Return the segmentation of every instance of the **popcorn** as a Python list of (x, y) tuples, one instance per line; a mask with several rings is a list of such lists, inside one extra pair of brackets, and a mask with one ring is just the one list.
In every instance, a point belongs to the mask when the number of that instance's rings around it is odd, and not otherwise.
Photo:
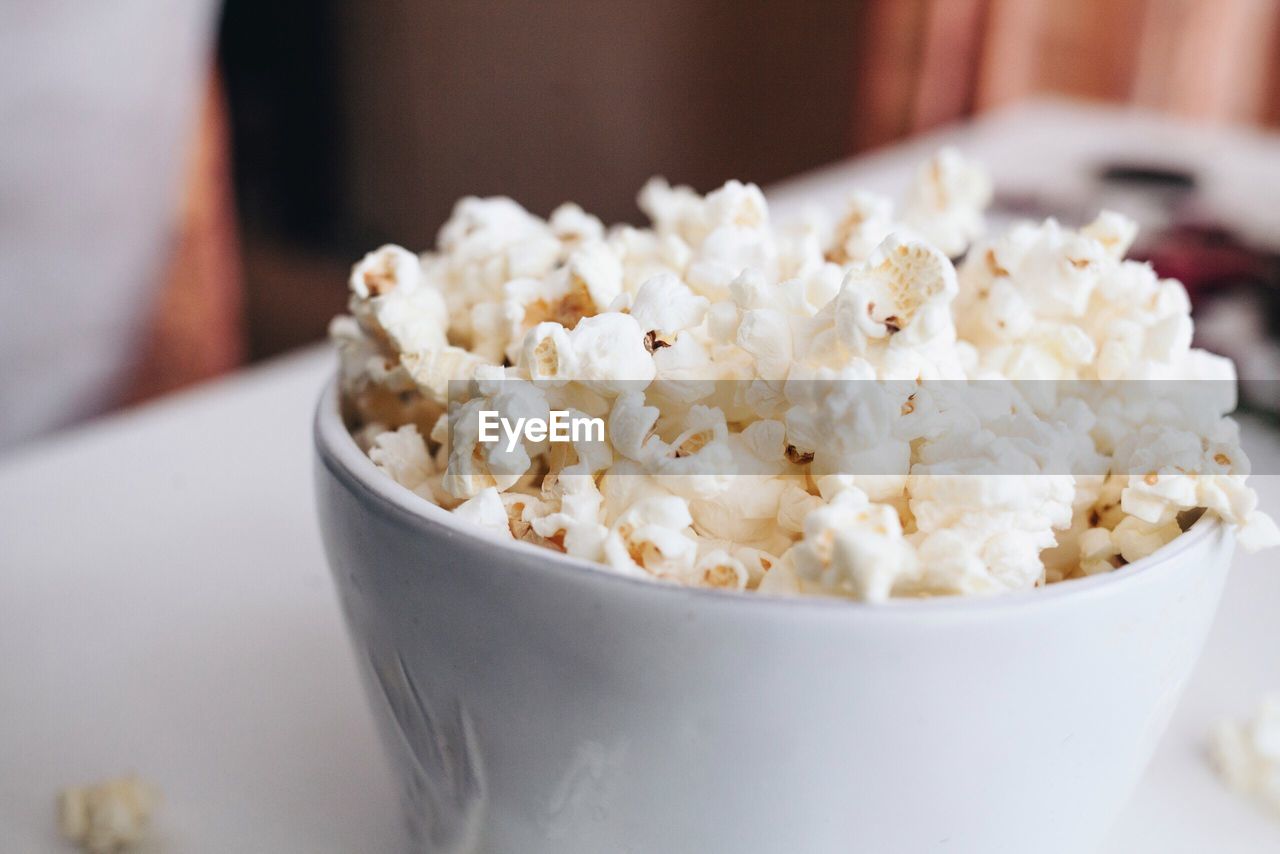
[(353, 267), (349, 283), (352, 294), (361, 301), (416, 289), (421, 275), (420, 263), (417, 257), (400, 247), (389, 244), (368, 254)]
[(455, 508), (453, 512), (458, 517), (466, 520), (488, 533), (502, 539), (508, 539), (513, 537), (507, 510), (497, 488), (490, 487), (482, 490)]
[(899, 517), (891, 506), (871, 502), (860, 490), (850, 488), (841, 492), (829, 503), (811, 512), (805, 519), (803, 540), (791, 548), (783, 557), (793, 574), (799, 591), (844, 595), (868, 601), (882, 601), (891, 595), (895, 586), (912, 580), (918, 570), (916, 555), (904, 538)]
[(86, 786), (67, 787), (58, 794), (57, 809), (59, 830), (63, 836), (91, 854), (113, 854), (142, 842), (152, 815), (159, 801), (159, 792), (136, 777), (129, 776)]
[(1264, 700), (1251, 720), (1243, 721), (1222, 721), (1211, 732), (1210, 757), (1225, 785), (1241, 794), (1257, 798), (1280, 816), (1280, 695), (1274, 695)]
[(599, 219), (587, 213), (579, 206), (572, 203), (566, 203), (557, 208), (549, 218), (549, 225), (553, 234), (565, 248), (571, 251), (579, 245), (602, 240), (605, 235), (605, 228)]
[(541, 519), (550, 514), (550, 504), (537, 496), (514, 490), (499, 493), (495, 491), (502, 503), (507, 519), (507, 528), (511, 536), (516, 539), (538, 544), (547, 544), (533, 529), (533, 521)]
[(608, 308), (622, 291), (623, 279), (623, 267), (621, 261), (609, 246), (599, 241), (586, 243), (572, 253), (567, 263), (570, 285), (570, 289), (584, 294), (592, 312), (597, 313)]
[(1205, 507), (1239, 528), (1241, 546), (1251, 551), (1280, 543), (1280, 535), (1270, 518), (1256, 511), (1257, 495), (1245, 484), (1250, 463), (1239, 447), (1235, 422), (1226, 419), (1215, 424), (1209, 437), (1168, 425), (1147, 425), (1126, 437), (1119, 445), (1115, 454), (1120, 470), (1132, 472), (1121, 494), (1120, 506), (1131, 518), (1153, 525), (1168, 525), (1183, 511)]
[(723, 549), (716, 549), (699, 558), (693, 569), (701, 586), (725, 589), (745, 589), (751, 576), (743, 563)]
[(438, 252), (423, 256), (423, 276), (443, 293), (449, 313), (451, 343), (478, 348), (486, 360), (493, 360), (502, 342), (490, 342), (476, 335), (472, 320), (473, 308), (484, 303), (497, 301), (506, 282), (519, 278), (540, 278), (554, 269), (560, 260), (562, 245), (548, 225), (509, 199), (468, 197), (459, 201), (437, 237)]
[(552, 385), (562, 385), (579, 374), (577, 358), (569, 333), (561, 324), (553, 322), (542, 322), (525, 334), (523, 346), (518, 362), (519, 368), (529, 379)]
[(904, 223), (950, 258), (964, 254), (972, 240), (981, 236), (985, 228), (983, 212), (992, 199), (991, 180), (978, 165), (967, 161), (954, 148), (945, 148), (920, 167), (908, 197), (904, 213)]
[(630, 453), (646, 474), (658, 477), (666, 490), (682, 495), (690, 500), (712, 498), (727, 490), (732, 475), (737, 474), (737, 461), (729, 442), (729, 432), (722, 410), (700, 405), (691, 406), (669, 429), (681, 430), (670, 443), (654, 433), (656, 409), (640, 405), (637, 395), (632, 394), (611, 415), (611, 435), (623, 443), (624, 453)]
[(1071, 475), (1053, 474), (1026, 475), (983, 474), (966, 463), (959, 465), (917, 466), (909, 479), (910, 509), (918, 531), (912, 537), (925, 570), (924, 583), (927, 590), (972, 594), (1031, 587), (1039, 582), (1044, 571), (1039, 553), (1055, 544), (1054, 530), (1068, 527), (1072, 516), (1073, 481)]
[(368, 455), (374, 464), (402, 486), (429, 500), (437, 500), (439, 477), (433, 460), (428, 451), (426, 443), (414, 424), (406, 424), (393, 431), (380, 432), (373, 440)]
[(1173, 519), (1163, 523), (1153, 523), (1134, 516), (1129, 516), (1121, 521), (1111, 533), (1111, 540), (1123, 561), (1130, 563), (1153, 554), (1160, 548), (1170, 542), (1181, 533), (1181, 529)]
[(434, 350), (402, 354), (399, 362), (420, 392), (430, 400), (442, 403), (448, 399), (448, 383), (470, 379), (478, 368), (485, 364), (484, 360), (461, 348), (453, 346), (447, 346)]
[(703, 215), (703, 200), (692, 188), (685, 186), (673, 187), (662, 177), (654, 177), (647, 182), (638, 195), (637, 202), (642, 211), (650, 218), (655, 233), (659, 235), (675, 234), (688, 243), (700, 243), (707, 233)]
[(609, 313), (583, 319), (568, 335), (578, 372), (577, 379), (589, 387), (607, 396), (615, 396), (634, 384), (646, 384), (654, 378), (656, 369), (653, 359), (645, 345), (645, 333), (632, 316), (616, 313)]
[(633, 505), (612, 526), (604, 545), (606, 560), (616, 570), (625, 574), (640, 575), (647, 574), (658, 579), (689, 582), (696, 571), (697, 543), (688, 533), (692, 521), (686, 501), (676, 496), (646, 498)]
[(449, 420), (452, 424), (447, 452), (447, 468), (442, 480), (443, 489), (456, 499), (469, 499), (491, 486), (503, 491), (515, 485), (533, 463), (526, 448), (520, 443), (508, 453), (501, 443), (481, 444), (479, 432), (479, 411), (493, 407), (484, 398), (476, 398), (461, 404), (452, 404)]
[[(425, 255), (386, 245), (354, 265), (349, 316), (334, 321), (344, 413), (360, 446), (391, 479), (502, 540), (518, 539), (594, 562), (605, 571), (710, 588), (862, 599), (993, 594), (1104, 573), (1156, 553), (1207, 511), (1232, 526), (1246, 549), (1280, 543), (1280, 530), (1259, 508), (1233, 421), (1235, 373), (1229, 360), (1191, 348), (1190, 304), (1183, 286), (1124, 256), (1137, 234), (1133, 221), (1107, 211), (1079, 230), (1049, 220), (984, 235), (991, 185), (984, 172), (948, 149), (921, 166), (898, 211), (889, 198), (854, 192), (834, 216), (815, 210), (785, 227), (774, 226), (760, 188), (733, 180), (706, 196), (655, 178), (639, 194), (651, 227), (606, 226), (574, 204), (561, 205), (544, 221), (508, 199), (462, 199)], [(482, 411), (518, 423), (549, 423), (553, 414), (602, 421), (598, 438), (480, 433)]]
[(836, 226), (832, 249), (828, 253), (828, 258), (840, 264), (864, 261), (895, 230), (892, 215), (893, 202), (886, 197), (857, 190), (848, 198), (842, 218)]
[[(791, 518), (792, 529), (788, 530), (781, 521), (785, 513), (813, 509), (822, 503), (793, 482), (780, 478), (757, 475), (738, 475), (727, 478), (721, 491), (709, 497), (689, 499), (689, 507), (695, 528), (701, 536), (719, 539), (737, 546), (745, 546), (772, 553), (781, 553), (791, 546), (802, 527), (802, 519)], [(789, 491), (793, 489), (804, 494), (808, 500), (803, 501)]]
[(876, 250), (865, 268), (856, 268), (850, 275), (859, 277), (873, 301), (868, 303), (867, 313), (873, 320), (884, 325), (889, 333), (901, 331), (912, 326), (918, 312), (950, 301), (957, 291), (955, 272), (949, 261), (939, 252), (921, 243), (905, 243), (890, 235)]
[(1091, 527), (1079, 535), (1079, 552), (1081, 573), (1086, 576), (1099, 574), (1113, 570), (1120, 565), (1121, 548), (1115, 543), (1112, 531), (1102, 527)]
[(667, 273), (682, 275), (692, 258), (692, 250), (678, 235), (670, 233), (659, 233), (622, 226), (611, 232), (608, 241), (623, 260), (624, 268), (624, 285), (627, 293), (634, 293), (642, 283), (655, 276)]
[(1081, 233), (1097, 241), (1113, 260), (1123, 260), (1137, 235), (1137, 224), (1123, 215), (1110, 211), (1102, 211), (1093, 222), (1081, 229)]
[(909, 191), (900, 222), (894, 219), (892, 199), (858, 190), (849, 196), (844, 212), (835, 227), (827, 258), (842, 264), (863, 261), (892, 233), (931, 244), (947, 257), (954, 258), (963, 255), (973, 240), (981, 236), (985, 228), (984, 211), (992, 197), (991, 183), (985, 172), (976, 164), (965, 160), (956, 149), (946, 148), (920, 167)]
[(708, 310), (709, 302), (705, 297), (697, 296), (673, 274), (660, 274), (642, 284), (636, 294), (630, 313), (644, 332), (646, 346), (651, 352), (658, 348), (671, 346), (680, 332), (700, 326)]
[(603, 498), (590, 473), (573, 473), (558, 475), (552, 484), (544, 486), (544, 493), (555, 508), (539, 518), (532, 520), (531, 527), (539, 535), (568, 554), (590, 560), (601, 561), (607, 529), (601, 522)]

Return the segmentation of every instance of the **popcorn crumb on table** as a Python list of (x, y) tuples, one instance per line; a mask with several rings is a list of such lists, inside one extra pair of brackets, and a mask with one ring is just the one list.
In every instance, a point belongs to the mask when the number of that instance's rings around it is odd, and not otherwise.
[(82, 786), (67, 787), (58, 794), (57, 803), (58, 827), (63, 836), (76, 843), (89, 854), (115, 854), (139, 843), (144, 838), (153, 812), (159, 801), (159, 792), (133, 775)]
[(1262, 702), (1252, 718), (1244, 721), (1224, 720), (1215, 727), (1211, 736), (1211, 757), (1220, 777), (1227, 786), (1240, 794), (1257, 798), (1275, 812), (1276, 817), (1280, 819), (1280, 694), (1273, 694)]

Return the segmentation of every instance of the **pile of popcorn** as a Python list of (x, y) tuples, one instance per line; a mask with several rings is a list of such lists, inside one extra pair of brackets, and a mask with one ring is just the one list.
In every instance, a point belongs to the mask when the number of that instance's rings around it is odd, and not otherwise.
[[(889, 597), (996, 593), (1107, 572), (1153, 553), (1207, 510), (1234, 527), (1242, 546), (1256, 548), (1280, 541), (1275, 524), (1259, 511), (1233, 421), (1235, 371), (1228, 360), (1191, 348), (1190, 305), (1183, 286), (1126, 257), (1136, 224), (1107, 211), (1078, 231), (1051, 220), (984, 235), (991, 185), (984, 172), (949, 149), (922, 165), (900, 209), (886, 197), (854, 192), (837, 216), (812, 211), (791, 224), (774, 225), (760, 189), (733, 180), (706, 196), (654, 179), (639, 194), (651, 227), (606, 226), (574, 204), (562, 205), (545, 221), (506, 198), (463, 198), (439, 233), (436, 250), (420, 256), (391, 245), (368, 254), (352, 271), (350, 311), (330, 326), (340, 352), (344, 417), (371, 460), (400, 484), (503, 540), (524, 540), (600, 564), (613, 572), (688, 585), (883, 600)], [(604, 442), (481, 442), (477, 414), (483, 410), (533, 416), (560, 409), (606, 422)], [(1191, 406), (1158, 394), (1135, 402), (1114, 389), (1130, 384), (1177, 390), (1174, 379), (1219, 391)]]

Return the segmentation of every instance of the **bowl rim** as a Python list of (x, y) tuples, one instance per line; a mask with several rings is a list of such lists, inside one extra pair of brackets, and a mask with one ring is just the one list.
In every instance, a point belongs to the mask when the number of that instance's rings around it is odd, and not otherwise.
[[(616, 589), (671, 597), (672, 605), (720, 604), (735, 608), (761, 608), (773, 611), (804, 609), (858, 615), (876, 614), (949, 615), (1011, 609), (1021, 610), (1114, 595), (1160, 578), (1160, 570), (1181, 554), (1213, 538), (1231, 538), (1231, 531), (1213, 511), (1207, 511), (1187, 531), (1149, 556), (1105, 574), (1033, 588), (982, 595), (890, 599), (880, 603), (813, 595), (786, 596), (685, 586), (615, 573), (593, 562), (522, 541), (503, 542), (399, 484), (380, 470), (361, 450), (340, 415), (337, 378), (327, 380), (315, 410), (313, 432), (315, 450), (324, 466), (347, 486), (395, 512), (416, 527), (433, 524), (480, 546), (537, 559), (543, 568), (567, 581), (621, 586)], [(516, 568), (516, 562), (493, 561), (495, 567)]]

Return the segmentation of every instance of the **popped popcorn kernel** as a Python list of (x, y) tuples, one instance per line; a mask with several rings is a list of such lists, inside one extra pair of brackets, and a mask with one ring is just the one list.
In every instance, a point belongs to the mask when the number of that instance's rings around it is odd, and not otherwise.
[(1273, 695), (1263, 700), (1251, 719), (1240, 721), (1224, 720), (1216, 725), (1210, 735), (1210, 758), (1221, 779), (1226, 786), (1239, 794), (1257, 799), (1280, 818), (1280, 695)]
[(129, 776), (84, 786), (68, 787), (59, 792), (57, 802), (58, 827), (63, 836), (90, 854), (118, 854), (142, 842), (159, 799), (159, 792), (136, 777)]

